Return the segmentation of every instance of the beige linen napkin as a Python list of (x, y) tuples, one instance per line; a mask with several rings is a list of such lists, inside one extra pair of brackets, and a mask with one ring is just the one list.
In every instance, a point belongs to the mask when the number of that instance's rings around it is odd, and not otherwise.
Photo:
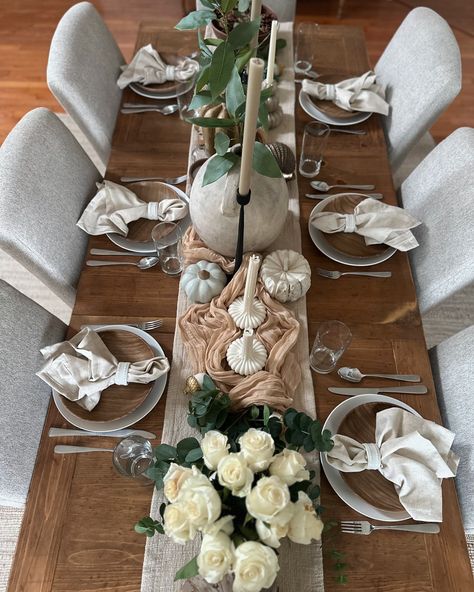
[(184, 82), (190, 79), (196, 74), (199, 69), (198, 62), (190, 58), (182, 58), (176, 66), (167, 64), (163, 60), (157, 51), (150, 44), (138, 50), (131, 63), (125, 66), (121, 66), (122, 72), (117, 82), (118, 86), (122, 89), (133, 82), (138, 82), (145, 85), (154, 84), (161, 84), (167, 81), (173, 81)]
[(110, 181), (106, 181), (97, 184), (98, 192), (87, 206), (77, 224), (82, 229), (89, 234), (98, 235), (113, 232), (127, 237), (129, 223), (141, 218), (146, 218), (151, 220), (176, 221), (185, 217), (188, 212), (188, 205), (179, 198), (170, 198), (148, 203), (141, 200), (131, 190)]
[(334, 435), (334, 448), (326, 454), (328, 462), (341, 472), (359, 472), (365, 470), (379, 470), (384, 477), (393, 483), (401, 503), (414, 520), (442, 522), (442, 498), (441, 483), (443, 478), (455, 477), (459, 459), (451, 450), (455, 435), (447, 429), (431, 421), (426, 420), (400, 408), (395, 407), (378, 412), (376, 418), (375, 443), (360, 443), (349, 437), (342, 435)]
[(325, 84), (321, 82), (305, 79), (302, 83), (302, 90), (312, 96), (318, 99), (331, 101), (340, 108), (349, 111), (372, 112), (388, 115), (389, 110), (389, 106), (385, 99), (385, 91), (383, 87), (375, 82), (376, 76), (373, 71), (369, 71), (361, 76), (344, 80), (335, 84)]
[(367, 245), (379, 244), (383, 243), (401, 251), (407, 251), (418, 246), (417, 241), (409, 229), (416, 227), (421, 223), (401, 208), (385, 204), (371, 198), (367, 198), (358, 204), (354, 209), (353, 214), (344, 214), (325, 211), (313, 213), (310, 219), (311, 225), (326, 233), (334, 233), (341, 232), (350, 233), (354, 232), (364, 237)]
[(71, 340), (62, 342), (43, 348), (41, 352), (46, 361), (45, 365), (36, 373), (40, 378), (62, 395), (90, 411), (98, 404), (102, 391), (114, 384), (125, 385), (129, 383), (148, 384), (169, 371), (169, 363), (166, 357), (155, 357), (150, 359), (132, 363), (128, 362), (119, 362), (108, 349), (98, 334), (90, 328), (86, 327), (74, 336)]

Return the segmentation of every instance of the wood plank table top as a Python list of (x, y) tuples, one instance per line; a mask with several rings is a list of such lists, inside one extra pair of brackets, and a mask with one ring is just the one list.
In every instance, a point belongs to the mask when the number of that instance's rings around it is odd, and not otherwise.
[[(115, 474), (108, 453), (57, 456), (52, 451), (57, 442), (107, 447), (103, 440), (86, 437), (51, 439), (46, 436), (50, 426), (68, 427), (52, 404), (49, 410), (35, 468), (9, 587), (10, 592), (139, 592), (145, 539), (133, 531), (134, 522), (149, 512), (152, 490)], [(307, 300), (310, 340), (314, 339), (319, 322), (336, 318), (349, 325), (354, 340), (342, 361), (344, 365), (381, 372), (419, 373), (430, 392), (424, 396), (399, 396), (426, 418), (441, 422), (408, 259), (405, 254), (398, 253), (378, 268), (392, 271), (391, 279), (345, 278), (335, 281), (314, 276)], [(467, 592), (474, 589), (453, 479), (443, 483), (444, 520), (439, 535), (380, 532), (365, 538), (331, 531), (323, 545), (326, 591), (342, 590), (335, 580), (331, 550), (344, 551), (349, 589), (353, 592)], [(70, 329), (72, 335), (83, 323), (116, 322), (164, 318), (164, 326), (152, 333), (171, 359), (175, 320), (178, 279), (165, 276), (157, 267), (144, 272), (132, 267), (83, 268)], [(154, 113), (118, 116), (107, 178), (118, 182), (120, 176), (151, 175), (178, 176), (186, 170), (190, 128), (175, 115), (166, 117)], [(330, 136), (320, 177), (329, 182), (374, 183), (389, 203), (396, 204), (380, 119), (376, 115), (357, 127), (367, 129), (367, 136), (353, 136), (336, 133)], [(323, 26), (318, 36), (315, 69), (322, 73), (357, 75), (369, 69), (362, 30), (341, 26)], [(195, 46), (195, 35), (162, 28), (158, 23), (145, 23), (139, 30), (137, 48), (154, 41), (162, 51), (188, 52)], [(310, 188), (308, 180), (300, 178), (302, 249), (312, 268), (342, 269), (321, 254), (312, 244), (307, 231), (308, 217), (315, 203), (303, 197)], [(343, 385), (335, 373), (328, 375), (314, 375), (315, 393), (319, 419), (323, 420), (342, 399), (327, 392), (328, 385)], [(328, 519), (360, 519), (339, 499), (322, 477), (322, 500)], [(160, 434), (164, 419), (165, 396), (155, 409), (135, 426)], [(301, 144), (302, 130), (309, 117), (296, 106), (297, 146)], [(91, 237), (89, 247), (112, 247), (105, 237)], [(141, 101), (127, 89), (123, 101)], [(366, 386), (377, 384), (367, 379)]]

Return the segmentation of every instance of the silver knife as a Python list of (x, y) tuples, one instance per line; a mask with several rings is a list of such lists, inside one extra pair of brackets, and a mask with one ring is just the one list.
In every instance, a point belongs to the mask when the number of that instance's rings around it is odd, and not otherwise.
[[(308, 193), (304, 196), (311, 199), (323, 200), (330, 196), (337, 195), (332, 193), (328, 193), (310, 194)], [(359, 194), (370, 197), (374, 199), (383, 199), (383, 194), (381, 193), (369, 193), (365, 194)], [(358, 194), (354, 190), (353, 194)]]
[(393, 387), (360, 388), (348, 387), (328, 387), (329, 391), (334, 394), (351, 396), (361, 394), (397, 393), (404, 394), (424, 394), (428, 392), (426, 385), (417, 385), (415, 386)]
[(136, 429), (122, 429), (109, 432), (94, 432), (77, 429), (51, 427), (48, 433), (49, 437), (72, 436), (92, 436), (115, 437), (117, 438), (126, 437), (130, 435), (138, 435), (148, 439), (156, 439), (156, 434), (144, 430)]
[(103, 255), (114, 256), (118, 255), (127, 256), (134, 256), (143, 257), (147, 255), (147, 254), (130, 251), (125, 250), (121, 251), (110, 250), (106, 249), (93, 248), (89, 251), (91, 255)]

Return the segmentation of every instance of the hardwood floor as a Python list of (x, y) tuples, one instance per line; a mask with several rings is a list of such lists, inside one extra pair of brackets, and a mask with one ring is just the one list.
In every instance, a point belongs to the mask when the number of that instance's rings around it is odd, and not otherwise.
[[(62, 15), (74, 2), (70, 0), (0, 0), (0, 143), (4, 140), (9, 131), (24, 114), (35, 107), (44, 106), (57, 111), (61, 109), (47, 88), (45, 76), (50, 41), (56, 25)], [(399, 1), (381, 0), (346, 0), (341, 20), (336, 19), (338, 0), (298, 0), (298, 18), (316, 20), (321, 23), (336, 23), (361, 26), (365, 32), (370, 60), (374, 64), (398, 26), (410, 9)], [(95, 0), (95, 5), (106, 21), (127, 59), (131, 57), (139, 22), (149, 19), (169, 21), (171, 27), (182, 15), (182, 1), (176, 0)], [(463, 61), (463, 89), (460, 95), (432, 128), (432, 132), (438, 142), (459, 126), (474, 126), (474, 37), (462, 31), (454, 30), (460, 47)], [(465, 0), (467, 18), (470, 0)]]

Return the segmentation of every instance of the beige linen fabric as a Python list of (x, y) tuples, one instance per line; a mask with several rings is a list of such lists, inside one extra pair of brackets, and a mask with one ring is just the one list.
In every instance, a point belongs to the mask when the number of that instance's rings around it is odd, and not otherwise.
[(421, 521), (442, 522), (442, 496), (441, 483), (443, 478), (450, 478), (456, 475), (459, 458), (450, 450), (455, 436), (451, 431), (431, 421), (426, 420), (400, 408), (390, 408), (378, 413), (376, 417), (375, 443), (360, 443), (349, 437), (342, 435), (334, 435), (334, 448), (327, 453), (327, 462), (342, 472), (359, 472), (365, 470), (378, 470), (386, 479), (393, 482), (401, 503), (413, 519)]
[(164, 221), (176, 221), (185, 217), (188, 212), (188, 205), (179, 198), (170, 198), (148, 203), (141, 200), (130, 189), (109, 181), (97, 184), (98, 192), (86, 207), (77, 224), (81, 229), (91, 235), (97, 235), (109, 233), (117, 233), (126, 237), (128, 233), (128, 224), (141, 218)]
[(118, 361), (95, 331), (86, 327), (70, 340), (59, 343), (43, 348), (41, 352), (47, 363), (36, 374), (59, 393), (90, 411), (99, 403), (102, 391), (112, 385), (117, 384), (125, 385), (129, 383), (148, 384), (169, 371), (169, 363), (166, 357), (156, 357), (132, 363)]
[(353, 214), (345, 214), (324, 211), (313, 213), (310, 219), (311, 224), (323, 232), (328, 233), (344, 232), (349, 233), (354, 232), (364, 237), (366, 245), (379, 244), (383, 243), (401, 251), (407, 251), (417, 247), (418, 243), (409, 229), (422, 224), (401, 208), (385, 204), (371, 198), (367, 198), (358, 204), (354, 209)]
[(138, 82), (145, 85), (152, 84), (161, 84), (167, 81), (173, 81), (184, 82), (192, 78), (197, 72), (199, 68), (199, 64), (195, 60), (188, 58), (183, 58), (176, 66), (167, 64), (163, 60), (157, 51), (150, 44), (143, 47), (138, 51), (129, 65), (121, 66), (122, 72), (117, 82), (118, 86), (122, 89), (132, 82)]
[[(147, 540), (142, 575), (141, 592), (174, 592), (180, 589), (180, 583), (173, 583), (175, 572), (197, 554), (199, 547), (198, 539), (184, 546), (177, 545), (165, 536), (158, 535)], [(283, 541), (279, 556), (280, 570), (277, 582), (281, 591), (324, 592), (323, 567), (320, 543), (305, 546)], [(196, 436), (196, 431), (187, 425), (188, 398), (183, 394), (184, 381), (193, 371), (191, 361), (185, 350), (179, 331), (176, 331), (173, 349), (173, 358), (167, 395), (162, 442), (173, 444), (188, 436)], [(293, 68), (292, 23), (281, 23), (279, 36), (287, 41), (287, 47), (277, 55), (278, 63), (285, 67), (278, 85), (278, 94), (284, 115), (282, 124), (269, 133), (269, 141), (278, 141), (286, 143), (295, 151), (295, 127), (294, 116), (295, 90)], [(301, 382), (294, 395), (294, 406), (315, 418), (316, 414), (313, 385), (309, 364), (309, 352), (306, 307), (306, 299), (302, 298), (296, 302), (289, 304), (288, 308), (300, 323), (300, 334), (293, 350), (301, 370)], [(292, 249), (301, 253), (301, 236), (299, 220), (299, 199), (297, 181), (293, 180), (288, 185), (290, 195), (288, 217), (283, 231), (270, 250), (281, 249)], [(190, 305), (181, 289), (177, 306), (177, 317), (181, 318)], [(158, 517), (162, 497), (156, 492), (153, 497), (150, 514)], [(317, 456), (313, 454), (314, 468), (318, 469)], [(191, 141), (191, 152), (194, 147)]]
[(318, 99), (331, 101), (340, 108), (348, 111), (369, 112), (379, 113), (383, 115), (388, 115), (389, 110), (389, 106), (385, 99), (385, 92), (383, 87), (376, 83), (376, 76), (374, 72), (369, 71), (359, 77), (347, 79), (335, 84), (325, 84), (321, 82), (305, 79), (302, 83), (302, 87), (303, 91)]

